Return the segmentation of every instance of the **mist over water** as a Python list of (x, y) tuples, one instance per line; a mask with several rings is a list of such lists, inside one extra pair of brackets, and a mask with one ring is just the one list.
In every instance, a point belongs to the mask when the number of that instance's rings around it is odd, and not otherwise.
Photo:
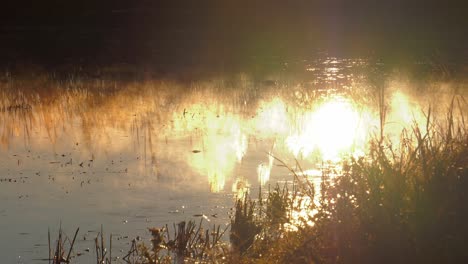
[[(4, 237), (0, 243), (0, 251), (8, 263), (30, 263), (31, 259), (47, 259), (47, 227), (54, 231), (61, 223), (70, 236), (75, 227), (82, 228), (76, 250), (84, 254), (77, 259), (84, 262), (93, 258), (92, 242), (102, 223), (106, 233), (117, 236), (116, 250), (127, 250), (131, 239), (136, 236), (147, 237), (146, 228), (204, 216), (207, 221), (224, 225), (229, 223), (229, 213), (236, 196), (248, 190), (257, 191), (258, 187), (293, 180), (290, 174), (273, 156), (293, 166), (299, 161), (305, 175), (317, 182), (325, 166), (334, 166), (347, 158), (365, 155), (369, 139), (381, 134), (379, 110), (385, 109), (385, 137), (398, 143), (400, 132), (406, 128), (411, 134), (411, 126), (415, 124), (425, 127), (428, 114), (441, 121), (449, 104), (456, 104), (456, 122), (464, 122), (461, 118), (466, 111), (466, 82), (442, 81), (414, 81), (402, 73), (384, 73), (377, 81), (372, 72), (380, 72), (379, 65), (364, 59), (348, 59), (327, 57), (313, 61), (287, 62), (279, 73), (256, 78), (246, 74), (214, 78), (188, 83), (166, 80), (143, 79), (135, 81), (74, 76), (59, 80), (50, 75), (40, 75), (18, 78), (7, 71), (0, 93), (0, 211), (0, 230)], [(385, 105), (379, 105), (379, 98), (385, 98)]]

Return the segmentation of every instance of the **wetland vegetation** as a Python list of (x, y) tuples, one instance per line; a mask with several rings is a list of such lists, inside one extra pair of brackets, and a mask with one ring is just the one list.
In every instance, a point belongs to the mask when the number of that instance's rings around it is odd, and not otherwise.
[[(49, 246), (42, 244), (37, 247), (38, 254), (55, 263), (183, 263), (393, 263), (464, 262), (468, 259), (463, 242), (468, 233), (468, 209), (466, 191), (468, 184), (467, 81), (445, 75), (429, 74), (427, 79), (415, 80), (399, 72), (371, 72), (367, 61), (329, 58), (305, 66), (301, 75), (283, 72), (259, 77), (239, 74), (201, 80), (162, 80), (140, 73), (122, 73), (117, 70), (103, 70), (96, 76), (83, 72), (53, 73), (4, 71), (1, 84), (0, 105), (2, 164), (0, 187), (6, 200), (2, 217), (20, 217), (14, 207), (29, 208), (21, 200), (28, 199), (32, 206), (43, 206), (30, 214), (42, 215), (41, 229), (60, 219), (83, 229), (92, 222), (98, 222), (111, 231), (105, 236), (102, 229), (66, 238), (61, 227), (57, 239), (49, 232)], [(184, 192), (197, 193), (187, 202)], [(207, 207), (197, 204), (197, 198), (202, 203), (212, 203)], [(101, 215), (103, 211), (111, 211), (105, 218)]]

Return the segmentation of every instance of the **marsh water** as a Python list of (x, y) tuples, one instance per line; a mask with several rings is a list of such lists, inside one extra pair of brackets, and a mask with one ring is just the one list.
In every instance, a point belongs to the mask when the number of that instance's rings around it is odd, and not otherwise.
[[(284, 64), (285, 68), (300, 69), (300, 81), (293, 75), (273, 75), (256, 79), (244, 74), (187, 83), (168, 80), (120, 80), (112, 78), (70, 75), (65, 78), (56, 78), (50, 74), (29, 75), (18, 79), (8, 71), (2, 79), (0, 94), (0, 253), (3, 263), (46, 263), (48, 256), (48, 228), (54, 241), (60, 226), (71, 238), (76, 228), (81, 227), (75, 247), (75, 263), (90, 263), (95, 260), (94, 239), (103, 225), (105, 237), (113, 236), (113, 256), (124, 256), (134, 238), (148, 239), (147, 227), (158, 227), (184, 220), (202, 220), (208, 225), (229, 226), (231, 209), (236, 198), (248, 190), (255, 193), (261, 185), (265, 189), (277, 183), (292, 181), (291, 173), (278, 159), (294, 168), (297, 160), (308, 179), (318, 183), (323, 168), (346, 157), (363, 155), (366, 151), (366, 141), (379, 132), (378, 99), (376, 85), (370, 82), (367, 72), (377, 67), (362, 59), (343, 59), (328, 57), (316, 61)], [(389, 136), (398, 137), (396, 133), (416, 120), (424, 120), (421, 104), (412, 99), (415, 94), (429, 102), (430, 98), (409, 90), (404, 78), (386, 85), (390, 111), (388, 116)], [(433, 93), (431, 97), (449, 96), (445, 90), (442, 94)]]

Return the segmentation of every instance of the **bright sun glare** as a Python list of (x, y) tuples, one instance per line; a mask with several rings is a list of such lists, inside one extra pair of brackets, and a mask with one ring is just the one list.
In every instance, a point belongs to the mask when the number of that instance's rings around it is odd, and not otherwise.
[(335, 99), (325, 102), (314, 111), (304, 113), (298, 124), (296, 124), (297, 130), (285, 140), (289, 149), (296, 157), (300, 156), (307, 157), (317, 150), (322, 156), (322, 159), (336, 161), (340, 159), (340, 154), (351, 151), (351, 148), (361, 141), (365, 135), (366, 131), (362, 125), (360, 113), (355, 109), (351, 103), (343, 98), (335, 98)]
[[(278, 97), (260, 101), (254, 115), (245, 116), (229, 112), (223, 104), (203, 103), (197, 103), (187, 102), (182, 111), (173, 113), (173, 122), (168, 134), (176, 132), (195, 134), (191, 140), (194, 149), (201, 153), (195, 155), (191, 152), (185, 154), (189, 165), (197, 173), (208, 176), (211, 192), (218, 192), (223, 191), (238, 167), (242, 165), (244, 157), (249, 147), (250, 140), (269, 141), (274, 142), (267, 154), (257, 165), (257, 176), (259, 184), (264, 185), (269, 182), (274, 161), (273, 156), (284, 157), (291, 155), (298, 159), (306, 159), (310, 161), (323, 161), (338, 163), (346, 156), (361, 156), (366, 153), (367, 143), (373, 132), (379, 125), (377, 116), (370, 108), (360, 107), (349, 98), (336, 95), (306, 109), (288, 106), (286, 102)], [(422, 119), (417, 114), (417, 109), (406, 95), (400, 92), (394, 92), (391, 97), (390, 106), (386, 121), (386, 137), (394, 134), (404, 126), (410, 125), (413, 119)], [(305, 168), (305, 171), (313, 171), (319, 168)], [(240, 184), (235, 183), (236, 190), (245, 188), (237, 188)], [(245, 175), (236, 175), (234, 180)]]

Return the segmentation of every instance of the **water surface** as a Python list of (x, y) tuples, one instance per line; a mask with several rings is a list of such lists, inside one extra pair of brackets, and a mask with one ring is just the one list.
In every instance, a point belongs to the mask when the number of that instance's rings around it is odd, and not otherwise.
[[(103, 224), (106, 236), (113, 234), (114, 255), (123, 256), (134, 236), (148, 239), (147, 228), (185, 220), (199, 220), (202, 214), (205, 222), (225, 226), (230, 222), (230, 210), (237, 195), (279, 182), (292, 181), (290, 173), (275, 157), (292, 166), (298, 161), (310, 179), (317, 181), (324, 166), (338, 162), (346, 157), (364, 155), (368, 138), (379, 134), (378, 89), (367, 79), (368, 61), (361, 59), (324, 58), (316, 61), (284, 64), (284, 68), (301, 68), (301, 78), (278, 76), (255, 80), (244, 74), (229, 78), (221, 78), (185, 84), (173, 81), (148, 80), (134, 81), (119, 81), (104, 78), (98, 79), (71, 76), (64, 80), (42, 75), (17, 79), (9, 75), (0, 92), (0, 234), (0, 254), (6, 263), (43, 263), (47, 255), (47, 228), (51, 229), (53, 239), (61, 225), (70, 237), (78, 226), (80, 230), (75, 251), (83, 254), (75, 260), (80, 263), (87, 263), (94, 260), (93, 240)], [(397, 138), (397, 131), (412, 124), (414, 120), (425, 121), (420, 105), (407, 92), (407, 84), (401, 80), (389, 85), (388, 135)]]

